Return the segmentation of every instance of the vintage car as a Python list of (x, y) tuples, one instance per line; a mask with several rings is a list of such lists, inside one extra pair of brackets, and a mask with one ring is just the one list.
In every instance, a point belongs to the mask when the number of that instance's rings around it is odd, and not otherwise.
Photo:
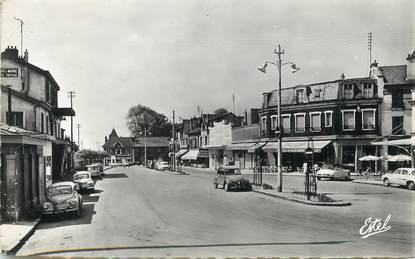
[(76, 185), (79, 191), (87, 190), (94, 191), (94, 186), (95, 184), (91, 177), (91, 174), (87, 171), (80, 171), (76, 173), (75, 173), (73, 177), (73, 181)]
[(252, 190), (252, 186), (250, 182), (249, 183), (249, 179), (241, 175), (239, 168), (234, 166), (223, 166), (218, 169), (217, 172), (216, 176), (214, 178), (214, 186), (216, 190), (220, 184), (225, 191), (230, 191), (231, 189), (238, 190), (245, 190), (249, 191)]
[(102, 164), (98, 163), (93, 163), (95, 164), (91, 164), (86, 166), (92, 177), (98, 177), (102, 175), (103, 173), (103, 169)]
[(318, 180), (325, 179), (335, 180), (338, 179), (346, 180), (350, 180), (350, 170), (335, 166), (325, 165), (324, 165), (322, 169), (321, 169), (316, 172), (316, 176)]
[(170, 166), (168, 162), (163, 161), (159, 161), (158, 163), (157, 161), (156, 168), (156, 169), (161, 171), (165, 170), (169, 170), (170, 168)]
[(77, 192), (76, 188), (76, 184), (72, 182), (59, 182), (54, 184), (53, 184), (46, 189), (46, 200), (42, 206), (41, 215), (44, 216), (58, 214), (63, 214), (70, 213), (75, 214), (78, 218), (81, 214), (82, 208), (82, 196)]
[(407, 186), (408, 189), (413, 190), (415, 189), (415, 168), (398, 168), (393, 172), (384, 174), (382, 177), (382, 180), (385, 186), (390, 186), (391, 184), (403, 186)]

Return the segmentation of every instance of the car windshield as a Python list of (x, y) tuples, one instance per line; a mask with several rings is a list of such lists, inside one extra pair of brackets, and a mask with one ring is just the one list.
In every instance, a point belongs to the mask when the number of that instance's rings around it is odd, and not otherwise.
[(48, 196), (56, 196), (60, 195), (71, 194), (72, 192), (72, 187), (69, 185), (64, 185), (60, 186), (52, 187), (48, 188), (47, 193)]
[(87, 179), (89, 178), (89, 174), (78, 174), (74, 176), (75, 181), (76, 180)]
[(97, 168), (97, 166), (91, 166), (87, 169), (92, 170), (96, 170)]
[(225, 169), (223, 170), (224, 174), (228, 175), (239, 174), (238, 170), (234, 169)]

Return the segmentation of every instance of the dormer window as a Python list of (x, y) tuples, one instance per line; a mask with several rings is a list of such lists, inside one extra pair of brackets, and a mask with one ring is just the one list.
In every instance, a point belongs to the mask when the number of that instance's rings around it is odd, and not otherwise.
[(296, 92), (296, 98), (297, 104), (303, 103), (307, 102), (306, 101), (305, 89), (297, 89)]
[(342, 87), (344, 88), (343, 95), (345, 99), (352, 99), (353, 97), (353, 85), (351, 84), (346, 84)]
[(319, 89), (315, 89), (314, 92), (315, 96), (314, 94), (314, 98), (316, 98), (320, 99), (321, 97), (321, 91), (323, 90)]
[(364, 98), (373, 98), (374, 94), (374, 88), (372, 83), (364, 83), (363, 86), (363, 92)]

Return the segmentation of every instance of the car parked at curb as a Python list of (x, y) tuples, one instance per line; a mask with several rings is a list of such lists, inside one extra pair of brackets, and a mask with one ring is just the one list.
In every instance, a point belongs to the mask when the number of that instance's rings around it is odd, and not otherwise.
[(101, 175), (103, 172), (103, 168), (102, 164), (98, 163), (93, 163), (95, 164), (91, 164), (86, 166), (91, 175), (91, 177), (97, 177), (101, 176)]
[(408, 189), (413, 190), (415, 189), (415, 168), (399, 168), (394, 171), (390, 173), (387, 173), (382, 176), (382, 180), (384, 184), (384, 186), (390, 186), (391, 184), (403, 186), (406, 186)]
[(319, 170), (316, 172), (316, 176), (318, 180), (324, 179), (337, 180), (341, 179), (342, 180), (350, 180), (351, 173), (349, 169), (342, 168), (340, 167), (327, 165), (323, 165), (323, 168)]
[(54, 184), (53, 184), (46, 189), (46, 201), (42, 205), (41, 215), (43, 216), (61, 214), (73, 214), (80, 218), (82, 207), (83, 201), (81, 195), (77, 192), (77, 188), (75, 183), (71, 182), (59, 182)]
[(94, 188), (95, 184), (91, 177), (91, 174), (87, 171), (80, 171), (76, 173), (75, 173), (73, 177), (73, 181), (76, 185), (78, 190), (82, 191), (86, 190), (90, 191), (94, 191)]
[(170, 168), (170, 167), (169, 163), (164, 161), (159, 161), (161, 162), (157, 162), (156, 166), (156, 170), (164, 171), (165, 170), (169, 170)]
[(248, 191), (252, 190), (252, 185), (247, 177), (243, 176), (240, 171), (238, 167), (232, 166), (223, 166), (218, 169), (216, 174), (214, 178), (214, 188), (217, 189), (219, 185), (226, 191), (235, 190), (243, 190)]

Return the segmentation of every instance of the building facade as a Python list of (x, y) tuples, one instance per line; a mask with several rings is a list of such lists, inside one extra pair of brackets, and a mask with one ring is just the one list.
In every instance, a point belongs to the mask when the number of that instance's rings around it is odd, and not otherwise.
[(109, 136), (105, 138), (105, 142), (103, 146), (102, 145), (103, 150), (107, 152), (111, 156), (103, 160), (106, 165), (126, 163), (130, 163), (135, 162), (134, 145), (134, 139), (131, 137), (119, 137), (114, 128), (112, 130)]
[(44, 198), (45, 188), (53, 182), (59, 180), (70, 171), (71, 145), (60, 122), (67, 116), (74, 116), (75, 112), (70, 108), (58, 108), (58, 96), (59, 86), (49, 72), (29, 63), (27, 50), (21, 57), (16, 47), (8, 47), (1, 55), (1, 145), (1, 196), (2, 204), (1, 208), (2, 220), (11, 221), (17, 221), (27, 216), (34, 216)]

